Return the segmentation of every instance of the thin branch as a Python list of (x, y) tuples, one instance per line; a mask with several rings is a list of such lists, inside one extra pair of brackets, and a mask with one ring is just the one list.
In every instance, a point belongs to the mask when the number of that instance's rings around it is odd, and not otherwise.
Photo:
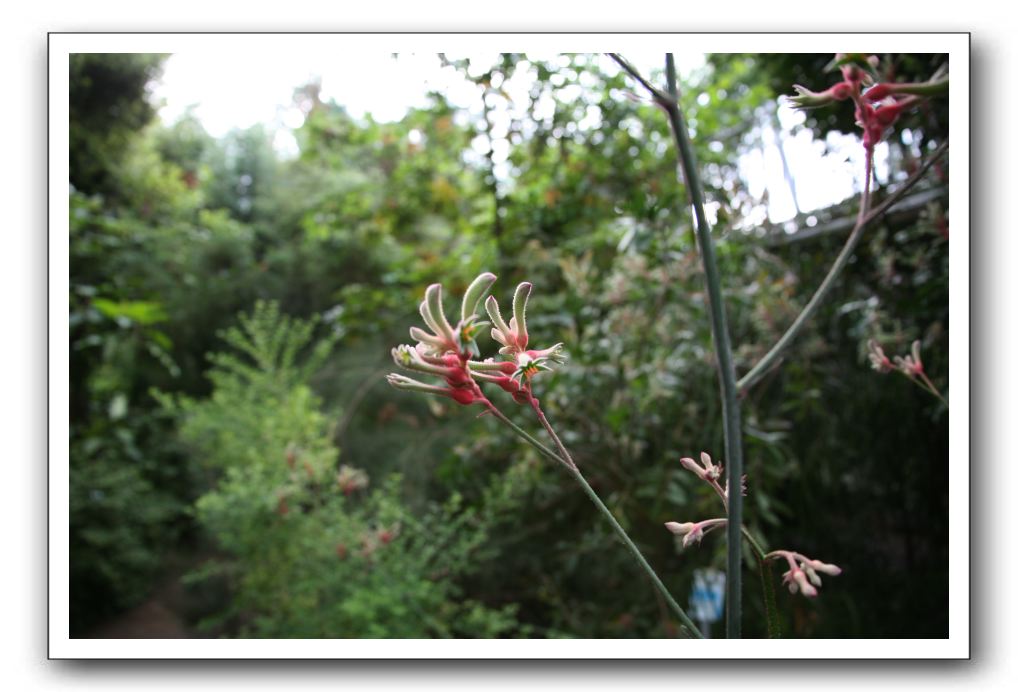
[(867, 224), (883, 214), (894, 204), (902, 198), (947, 151), (949, 147), (949, 141), (945, 140), (921, 167), (878, 205), (868, 212), (864, 218), (862, 223)]
[(848, 263), (868, 224), (885, 212), (896, 202), (946, 153), (950, 144), (946, 140), (923, 165), (919, 170), (875, 208), (867, 211), (872, 163), (870, 155), (867, 159), (867, 178), (857, 222), (845, 244), (828, 273), (808, 303), (785, 332), (768, 352), (749, 372), (738, 381), (738, 389), (743, 393), (779, 362), (783, 352), (817, 310)]
[(372, 387), (380, 381), (380, 375), (384, 375), (389, 370), (388, 365), (375, 370), (359, 384), (355, 392), (346, 406), (343, 417), (337, 427), (335, 438), (342, 441), (346, 431), (361, 403)]
[(657, 102), (661, 105), (667, 107), (671, 106), (675, 104), (675, 98), (660, 90), (654, 86), (641, 75), (631, 64), (618, 54), (614, 53), (607, 53), (620, 67), (649, 91)]

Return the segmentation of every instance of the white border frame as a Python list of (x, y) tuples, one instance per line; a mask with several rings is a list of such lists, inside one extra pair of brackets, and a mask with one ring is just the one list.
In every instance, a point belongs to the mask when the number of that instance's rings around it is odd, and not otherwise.
[[(970, 90), (969, 35), (962, 33), (889, 34), (883, 33), (771, 34), (344, 34), (337, 49), (334, 34), (96, 34), (51, 34), (49, 40), (49, 654), (50, 658), (177, 659), (650, 659), (712, 658), (765, 659), (964, 659), (970, 657), (970, 605), (969, 350)], [(949, 639), (793, 640), (687, 640), (679, 647), (674, 640), (195, 640), (70, 639), (68, 619), (68, 473), (69, 331), (67, 318), (69, 281), (68, 166), (68, 55), (79, 52), (127, 52), (154, 53), (277, 50), (299, 51), (330, 46), (338, 53), (476, 51), (549, 53), (617, 51), (629, 56), (667, 52), (807, 52), (864, 51), (872, 53), (941, 52), (950, 54), (951, 183), (949, 193), (951, 216), (949, 311), (953, 319), (949, 342), (952, 414), (949, 421), (950, 592), (949, 597)]]

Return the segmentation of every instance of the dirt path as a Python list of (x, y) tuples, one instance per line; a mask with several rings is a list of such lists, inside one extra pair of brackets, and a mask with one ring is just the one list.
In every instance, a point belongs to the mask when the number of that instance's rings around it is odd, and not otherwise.
[(159, 585), (148, 600), (130, 610), (95, 628), (85, 636), (88, 638), (190, 638), (199, 636), (190, 629), (181, 613), (185, 612), (187, 597), (180, 578), (196, 563), (192, 560), (183, 564), (177, 564)]

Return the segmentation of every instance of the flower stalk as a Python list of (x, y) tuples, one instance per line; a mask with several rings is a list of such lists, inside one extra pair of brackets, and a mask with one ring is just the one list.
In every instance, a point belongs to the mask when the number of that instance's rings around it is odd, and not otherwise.
[[(669, 53), (666, 57), (667, 92), (671, 100), (664, 104), (680, 156), (682, 170), (694, 211), (695, 223), (707, 285), (711, 315), (712, 330), (720, 382), (725, 448), (730, 477), (741, 478), (743, 471), (743, 461), (741, 431), (741, 415), (732, 350), (724, 301), (711, 230), (704, 211), (704, 195), (695, 156), (678, 99), (676, 73), (673, 54)], [(728, 497), (727, 546), (727, 589), (726, 630), (728, 638), (741, 638), (742, 597), (741, 558), (742, 500), (739, 492)]]
[[(532, 391), (532, 379), (543, 371), (551, 369), (550, 364), (563, 362), (562, 343), (543, 349), (528, 349), (529, 340), (525, 312), (532, 285), (526, 282), (519, 285), (514, 296), (512, 318), (506, 323), (494, 298), (490, 295), (484, 304), (493, 325), (491, 337), (502, 345), (500, 353), (505, 360), (472, 360), (480, 355), (474, 337), (482, 323), (477, 322), (477, 313), (482, 300), (496, 278), (493, 274), (485, 273), (472, 283), (464, 296), (459, 324), (454, 327), (446, 319), (441, 301), (441, 285), (433, 284), (427, 290), (419, 312), (430, 331), (412, 327), (409, 334), (419, 343), (415, 346), (404, 345), (392, 349), (393, 361), (401, 368), (443, 379), (446, 386), (425, 383), (397, 374), (388, 375), (388, 382), (398, 389), (447, 397), (463, 405), (478, 404), (484, 408), (481, 415), (491, 415), (548, 458), (561, 463), (602, 514), (664, 600), (682, 623), (685, 632), (695, 638), (702, 638), (702, 634), (668, 590), (639, 549), (587, 481), (551, 424)], [(554, 451), (513, 422), (482, 392), (481, 383), (495, 384), (510, 394), (518, 404), (528, 404), (559, 451)]]

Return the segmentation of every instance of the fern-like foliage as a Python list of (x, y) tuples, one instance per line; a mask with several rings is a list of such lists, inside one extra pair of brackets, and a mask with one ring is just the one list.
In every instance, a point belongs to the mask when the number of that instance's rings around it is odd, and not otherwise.
[(260, 303), (222, 336), (230, 350), (210, 356), (213, 391), (206, 400), (161, 398), (181, 417), (180, 436), (209, 480), (209, 487), (194, 506), (197, 519), (227, 557), (211, 562), (192, 576), (194, 582), (218, 581), (231, 595), (228, 606), (217, 610), (206, 623), (225, 634), (266, 637), (372, 637), (501, 636), (526, 633), (517, 625), (512, 607), (493, 608), (464, 597), (459, 582), (483, 560), (495, 557), (485, 551), (487, 533), (495, 517), (513, 501), (503, 479), (498, 493), (488, 493), (482, 507), (465, 507), (459, 497), (410, 511), (403, 500), (402, 481), (398, 474), (369, 485), (369, 475), (348, 465), (341, 471), (332, 428), (335, 417), (325, 414), (308, 381), (333, 350), (333, 339), (315, 340), (316, 321), (288, 318), (272, 303)]

